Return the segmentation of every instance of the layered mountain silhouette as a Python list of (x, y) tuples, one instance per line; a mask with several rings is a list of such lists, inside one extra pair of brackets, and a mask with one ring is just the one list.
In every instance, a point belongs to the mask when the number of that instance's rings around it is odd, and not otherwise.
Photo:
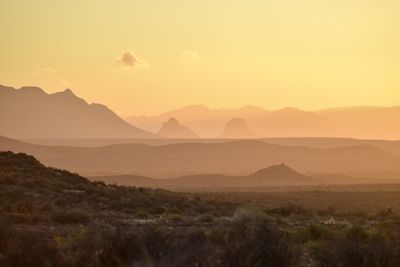
[(202, 105), (190, 105), (192, 106), (187, 106), (180, 109), (169, 111), (156, 116), (131, 116), (126, 119), (128, 122), (148, 130), (156, 132), (159, 128), (159, 125), (171, 117), (175, 118), (198, 134), (201, 137), (214, 138), (221, 135), (224, 126), (231, 118), (240, 117), (248, 121), (250, 120), (252, 124), (257, 124), (263, 122), (257, 119), (262, 118), (269, 112), (264, 109), (252, 106), (246, 106), (236, 109), (211, 109)]
[(159, 135), (163, 137), (170, 138), (198, 138), (199, 136), (193, 131), (187, 127), (179, 123), (177, 119), (171, 117), (167, 121), (163, 123), (161, 128), (158, 132)]
[[(300, 137), (296, 138), (290, 137), (282, 137), (280, 138), (274, 137), (268, 138), (259, 138), (257, 139), (267, 143), (285, 146), (301, 146), (313, 148), (323, 148), (321, 149), (338, 147), (361, 146), (366, 145), (378, 148), (384, 151), (399, 155), (400, 157), (400, 141), (392, 140), (359, 139), (349, 138), (310, 137)], [(223, 143), (229, 141), (229, 139), (211, 138), (192, 139), (184, 138), (179, 139), (179, 138), (170, 139), (166, 138), (160, 139), (140, 139), (136, 138), (110, 139), (111, 138), (103, 139), (83, 139), (81, 138), (77, 139), (54, 138), (50, 139), (23, 139), (22, 141), (41, 145), (64, 146), (94, 147), (118, 144), (123, 144), (138, 143), (152, 145), (164, 145), (190, 142), (203, 143)]]
[(17, 89), (0, 85), (0, 134), (7, 136), (19, 138), (129, 138), (150, 138), (157, 137), (156, 135), (127, 123), (105, 106), (100, 104), (90, 104), (78, 97), (69, 89), (59, 93), (48, 94), (38, 87), (24, 87)]
[(350, 146), (361, 146), (365, 145), (372, 146), (391, 153), (395, 154), (400, 155), (400, 141), (392, 140), (386, 140), (364, 139), (342, 138), (315, 138), (306, 137), (302, 138), (263, 138), (262, 140), (268, 143), (273, 144), (288, 146), (302, 146), (314, 148), (330, 148)]
[(232, 118), (232, 119), (228, 121), (224, 128), (224, 130), (221, 136), (219, 137), (224, 138), (234, 138), (232, 139), (241, 138), (255, 138), (258, 136), (250, 130), (246, 122), (243, 118)]
[(129, 175), (92, 177), (92, 179), (99, 180), (109, 183), (114, 183), (124, 185), (146, 187), (173, 188), (231, 188), (269, 186), (307, 185), (318, 184), (318, 180), (300, 173), (283, 164), (279, 164), (258, 171), (252, 174), (239, 176), (215, 174), (192, 175), (182, 176), (174, 178), (161, 179), (139, 176)]
[(338, 173), (365, 176), (386, 173), (400, 173), (400, 156), (377, 148), (370, 145), (359, 145), (328, 148), (315, 148), (299, 146), (289, 146), (269, 144), (261, 140), (251, 140), (231, 141), (212, 143), (173, 143), (165, 145), (151, 145), (134, 143), (126, 144), (119, 144), (96, 147), (75, 147), (36, 145), (0, 136), (0, 150), (10, 150), (14, 152), (23, 152), (33, 155), (47, 165), (70, 170), (85, 175), (97, 176), (102, 175), (134, 174), (142, 176), (163, 177), (173, 177), (184, 175), (215, 173), (227, 175), (246, 175), (264, 167), (279, 164), (283, 162), (301, 172), (314, 173)]
[(258, 107), (248, 106), (236, 109), (212, 109), (199, 105), (194, 106), (188, 106), (178, 110), (169, 111), (157, 116), (134, 116), (127, 118), (127, 121), (144, 129), (156, 131), (161, 123), (171, 117), (175, 117), (203, 137), (213, 138), (219, 136), (223, 130), (226, 121), (234, 117), (243, 118), (247, 123), (250, 129), (259, 135), (265, 137), (347, 137), (369, 139), (400, 139), (400, 107), (350, 107), (313, 111), (314, 112), (300, 110), (295, 108), (286, 108), (273, 111), (269, 111)]

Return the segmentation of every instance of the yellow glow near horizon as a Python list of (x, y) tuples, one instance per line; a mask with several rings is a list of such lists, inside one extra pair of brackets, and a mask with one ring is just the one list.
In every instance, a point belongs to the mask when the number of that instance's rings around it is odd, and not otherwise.
[[(91, 102), (103, 103), (124, 116), (135, 114), (155, 114), (168, 109), (190, 104), (203, 104), (213, 107), (235, 107), (250, 104), (272, 109), (288, 106), (293, 106), (309, 110), (339, 106), (360, 105), (383, 105), (388, 106), (400, 104), (400, 1), (390, 0), (283, 0), (279, 1), (257, 0), (249, 1), (191, 0), (120, 1), (80, 0), (59, 1), (43, 0), (2, 0), (0, 4), (0, 30), (2, 37), (0, 44), (0, 83), (17, 87), (25, 85), (37, 85), (49, 92), (59, 91), (69, 86), (75, 93)], [(117, 64), (123, 54), (129, 51), (140, 64)]]

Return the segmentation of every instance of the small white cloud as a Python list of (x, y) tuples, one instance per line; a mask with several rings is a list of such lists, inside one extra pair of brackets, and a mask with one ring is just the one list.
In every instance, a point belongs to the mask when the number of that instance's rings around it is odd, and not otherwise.
[(149, 64), (145, 61), (138, 58), (133, 52), (129, 51), (128, 51), (124, 53), (115, 61), (114, 65), (115, 67), (130, 68), (148, 68), (149, 66)]
[(72, 87), (72, 83), (69, 81), (63, 78), (60, 78), (59, 80), (60, 84), (64, 87), (62, 88), (70, 88)]
[(181, 59), (187, 61), (198, 61), (199, 59), (199, 54), (196, 52), (188, 50), (184, 51), (181, 55)]

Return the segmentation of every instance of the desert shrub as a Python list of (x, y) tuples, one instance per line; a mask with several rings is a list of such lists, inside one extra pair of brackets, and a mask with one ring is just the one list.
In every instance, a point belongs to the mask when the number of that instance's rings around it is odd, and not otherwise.
[(11, 212), (13, 213), (8, 213), (3, 215), (1, 214), (0, 213), (0, 218), (3, 218), (7, 220), (7, 222), (17, 225), (18, 224), (34, 224), (46, 221), (46, 217), (44, 215), (40, 214), (19, 213)]
[(56, 235), (52, 238), (59, 255), (58, 257), (58, 261), (62, 262), (64, 266), (98, 266), (99, 256), (102, 250), (104, 243), (107, 239), (104, 235), (101, 228), (93, 226), (94, 229), (90, 230), (82, 225), (78, 227), (75, 227), (66, 233), (62, 233), (61, 235)]
[(225, 265), (232, 266), (290, 266), (294, 265), (298, 257), (298, 252), (297, 248), (290, 238), (288, 234), (271, 225), (269, 222), (259, 218), (257, 219), (248, 219), (237, 221), (230, 229), (226, 241), (227, 242), (223, 247), (226, 251), (224, 257)]
[(81, 209), (73, 209), (69, 210), (59, 211), (52, 215), (53, 220), (57, 223), (64, 224), (85, 224), (89, 222), (91, 218), (90, 214), (87, 212)]
[(399, 234), (392, 231), (388, 231), (381, 228), (379, 229), (375, 229), (370, 233), (369, 240), (367, 247), (366, 256), (369, 266), (400, 266), (400, 253)]
[(209, 214), (202, 214), (204, 215), (200, 215), (198, 218), (199, 221), (205, 223), (210, 223), (214, 221), (215, 219), (215, 217), (213, 215)]
[(336, 209), (332, 207), (329, 207), (325, 209), (318, 209), (316, 212), (317, 215), (320, 216), (336, 216), (337, 214), (337, 213)]
[(28, 199), (24, 198), (26, 199), (21, 199), (15, 202), (13, 206), (13, 209), (14, 211), (19, 213), (30, 214), (33, 212), (34, 208), (34, 202), (30, 199)]
[(168, 207), (165, 212), (167, 213), (174, 214), (179, 214), (180, 212), (180, 210), (176, 207)]
[(333, 233), (327, 229), (328, 228), (322, 225), (312, 224), (307, 227), (299, 232), (299, 237), (300, 239), (303, 243), (311, 241), (327, 240), (331, 240), (333, 237)]
[(332, 267), (341, 266), (337, 264), (339, 263), (336, 244), (334, 241), (330, 240), (326, 240), (318, 239), (320, 240), (309, 241), (305, 243), (304, 248), (306, 252), (310, 254), (311, 258), (315, 261), (315, 266), (328, 267)]
[(182, 215), (178, 214), (169, 214), (167, 218), (169, 220), (173, 222), (174, 223), (180, 223), (184, 222), (184, 217)]
[(316, 246), (313, 247), (313, 252), (316, 259), (320, 266), (341, 266), (345, 267), (356, 266), (366, 266), (366, 245), (368, 241), (368, 234), (365, 230), (358, 226), (356, 226), (349, 229), (341, 236), (336, 236), (334, 240), (329, 241), (321, 242)]
[(240, 206), (234, 211), (233, 218), (238, 221), (244, 220), (248, 220), (252, 219), (256, 220), (260, 219), (261, 220), (267, 220), (268, 218), (267, 214), (259, 207), (251, 205), (242, 205), (244, 206)]
[(267, 213), (273, 214), (277, 214), (283, 216), (283, 217), (287, 217), (293, 214), (296, 215), (309, 215), (310, 213), (310, 212), (301, 206), (290, 203), (288, 205), (279, 207), (278, 208), (274, 208), (267, 210)]
[(49, 201), (45, 201), (41, 203), (37, 206), (37, 210), (40, 212), (46, 212), (46, 211), (50, 212), (52, 211), (54, 207), (53, 208), (53, 203)]
[(340, 241), (338, 245), (339, 247), (338, 253), (340, 260), (344, 266), (365, 266), (366, 260), (366, 255), (367, 249), (366, 245), (369, 237), (367, 232), (359, 226), (354, 226), (345, 232), (345, 236)]
[(345, 231), (343, 234), (339, 233), (330, 240), (318, 240), (310, 246), (312, 254), (319, 266), (326, 266), (343, 267), (358, 266), (373, 267), (377, 266), (381, 267), (388, 266), (400, 266), (400, 254), (399, 233), (393, 229), (375, 228), (370, 231), (369, 232), (359, 226), (355, 226)]
[(144, 234), (142, 228), (126, 228), (118, 225), (114, 227), (109, 225), (104, 225), (100, 227), (90, 229), (88, 235), (92, 240), (94, 236), (97, 236), (96, 240), (97, 250), (97, 261), (100, 266), (133, 266), (140, 262), (145, 262), (143, 259), (145, 256), (143, 249)]
[(148, 213), (145, 209), (139, 208), (135, 210), (135, 217), (142, 219), (146, 219), (149, 218), (149, 214)]
[(57, 250), (52, 242), (48, 242), (45, 236), (46, 233), (39, 230), (26, 228), (22, 230), (14, 230), (8, 233), (8, 237), (5, 242), (6, 242), (5, 247), (3, 247), (0, 259), (0, 266), (61, 266), (58, 260)]
[(204, 213), (208, 211), (208, 208), (206, 204), (202, 202), (200, 203), (196, 203), (196, 204), (193, 208), (193, 210), (196, 214), (200, 214)]
[(8, 243), (9, 238), (12, 236), (13, 228), (10, 222), (7, 222), (3, 220), (0, 220), (0, 251), (4, 251), (6, 248), (6, 246)]
[(165, 212), (165, 208), (160, 206), (156, 206), (152, 208), (151, 207), (150, 213), (152, 214), (159, 215), (164, 213)]
[(68, 205), (68, 201), (67, 201), (63, 198), (59, 197), (61, 198), (57, 198), (55, 201), (55, 204), (60, 207), (66, 207)]
[(18, 181), (18, 178), (14, 176), (8, 176), (1, 174), (0, 175), (0, 185), (4, 186), (7, 185), (16, 185)]
[(385, 219), (392, 218), (396, 215), (395, 214), (393, 210), (393, 208), (386, 208), (388, 209), (384, 209), (377, 211), (376, 215), (375, 213), (375, 218), (380, 219)]
[(99, 181), (95, 180), (97, 181), (93, 181), (93, 184), (97, 185), (95, 186), (106, 187), (106, 183), (103, 181)]

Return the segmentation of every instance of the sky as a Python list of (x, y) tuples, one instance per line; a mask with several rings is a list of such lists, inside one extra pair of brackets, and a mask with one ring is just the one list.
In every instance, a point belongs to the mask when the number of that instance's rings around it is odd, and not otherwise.
[(0, 84), (16, 87), (27, 85), (36, 85), (51, 93), (69, 88), (77, 95), (88, 101), (105, 104), (122, 116), (146, 114), (150, 115), (191, 104), (203, 104), (213, 108), (227, 108), (254, 105), (270, 109), (277, 109), (289, 106), (310, 110), (344, 106), (372, 105), (387, 106), (400, 105), (400, 1), (396, 0), (223, 0), (58, 0), (0, 0)]

